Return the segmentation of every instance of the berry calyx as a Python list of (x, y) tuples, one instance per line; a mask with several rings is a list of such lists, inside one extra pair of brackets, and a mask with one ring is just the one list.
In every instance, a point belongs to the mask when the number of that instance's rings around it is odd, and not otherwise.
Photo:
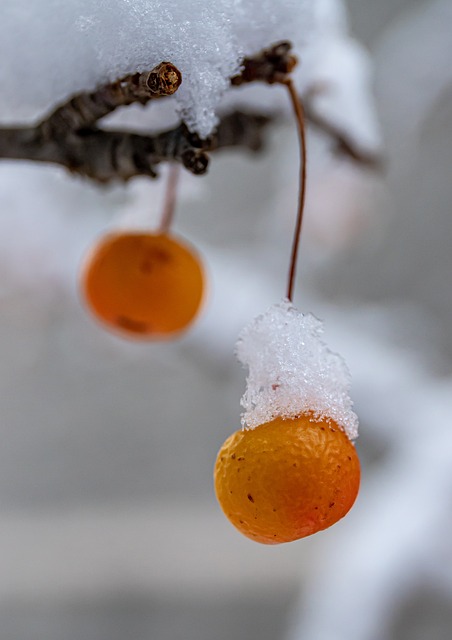
[(297, 418), (287, 419), (277, 418), (253, 429), (237, 431), (228, 438), (219, 451), (215, 467), (214, 478), (216, 495), (222, 509), (229, 520), (241, 533), (255, 541), (265, 544), (275, 544), (294, 541), (327, 528), (345, 516), (355, 501), (359, 489), (360, 477), (360, 466), (355, 447), (342, 429), (331, 420), (314, 420), (309, 414)]
[(106, 234), (97, 244), (86, 259), (81, 276), (81, 290), (89, 309), (104, 326), (125, 337), (147, 339), (160, 339), (171, 338), (189, 327), (199, 312), (205, 289), (203, 268), (195, 251), (186, 243), (166, 233), (133, 232), (123, 233)]

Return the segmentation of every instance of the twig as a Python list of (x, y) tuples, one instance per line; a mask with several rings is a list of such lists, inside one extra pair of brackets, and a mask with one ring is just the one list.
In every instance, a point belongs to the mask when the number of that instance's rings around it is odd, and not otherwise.
[(69, 130), (74, 131), (95, 127), (96, 122), (121, 106), (126, 106), (137, 102), (143, 105), (147, 104), (150, 100), (173, 95), (180, 86), (182, 79), (180, 71), (171, 62), (162, 62), (150, 71), (128, 75), (115, 82), (100, 87), (93, 92), (79, 94), (59, 107), (40, 124), (41, 132), (44, 137), (66, 135)]
[(254, 56), (243, 60), (241, 73), (231, 78), (231, 85), (235, 86), (239, 86), (245, 83), (260, 81), (270, 84), (279, 83), (283, 81), (291, 72), (297, 64), (297, 59), (291, 52), (292, 44), (287, 41), (282, 41), (266, 49)]
[(306, 119), (318, 129), (322, 131), (332, 138), (335, 144), (335, 150), (340, 154), (347, 156), (352, 160), (362, 165), (378, 170), (382, 169), (384, 163), (380, 153), (375, 153), (365, 152), (343, 131), (336, 127), (330, 122), (316, 114), (310, 106), (310, 92), (308, 92), (305, 97), (304, 103), (305, 107), (305, 113)]
[(242, 147), (251, 151), (256, 152), (260, 151), (264, 144), (263, 129), (275, 119), (258, 113), (252, 113), (240, 111), (234, 111), (221, 119), (219, 124), (210, 138), (204, 142), (206, 150), (211, 151), (229, 147)]

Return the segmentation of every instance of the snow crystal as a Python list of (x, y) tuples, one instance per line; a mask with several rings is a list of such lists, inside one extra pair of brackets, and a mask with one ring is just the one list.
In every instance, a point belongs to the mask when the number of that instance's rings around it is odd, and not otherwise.
[(258, 317), (243, 330), (237, 342), (236, 353), (240, 362), (248, 367), (247, 387), (241, 403), (245, 411), (242, 415), (243, 428), (253, 428), (279, 416), (286, 418), (308, 413), (317, 419), (332, 419), (344, 429), (351, 440), (358, 436), (358, 419), (352, 408), (352, 403), (349, 395), (350, 381), (349, 373), (341, 356), (330, 351), (322, 339), (323, 323), (311, 314), (301, 314), (287, 299), (269, 308), (266, 313)]
[(173, 62), (182, 72), (183, 82), (175, 97), (178, 103), (178, 110), (189, 126), (203, 136), (208, 135), (216, 122), (215, 111), (222, 95), (229, 86), (229, 78), (238, 72), (242, 58), (282, 39), (291, 40), (298, 49), (311, 31), (310, 20), (317, 0), (279, 0), (276, 6), (274, 0), (127, 0), (73, 0), (63, 3), (58, 0), (2, 0), (0, 15), (0, 58), (3, 62), (1, 70), (0, 120), (15, 122), (20, 118), (35, 119), (76, 92), (94, 89), (97, 85), (114, 80), (128, 73), (149, 69), (165, 59)]

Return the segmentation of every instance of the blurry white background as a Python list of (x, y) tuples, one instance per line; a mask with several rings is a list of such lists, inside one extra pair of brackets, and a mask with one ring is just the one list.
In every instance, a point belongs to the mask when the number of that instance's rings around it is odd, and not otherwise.
[(371, 49), (375, 67), (375, 97), (384, 139), (384, 164), (380, 171), (365, 169), (331, 152), (331, 141), (311, 130), (308, 204), (295, 303), (325, 320), (327, 343), (344, 356), (352, 373), (354, 402), (362, 424), (357, 446), (363, 465), (363, 485), (356, 506), (343, 522), (312, 538), (276, 548), (261, 547), (241, 537), (225, 520), (213, 497), (212, 470), (217, 448), (238, 427), (244, 375), (233, 356), (234, 339), (244, 323), (283, 296), (297, 189), (297, 148), (293, 124), (279, 125), (271, 134), (266, 153), (256, 157), (229, 151), (213, 157), (207, 178), (183, 177), (175, 229), (201, 249), (210, 275), (211, 291), (205, 314), (193, 332), (174, 344), (128, 344), (108, 335), (87, 316), (77, 296), (77, 272), (84, 253), (101, 231), (158, 213), (164, 184), (138, 180), (125, 187), (97, 188), (54, 167), (0, 163), (0, 634), (10, 640), (155, 640), (270, 640), (286, 637), (290, 640), (447, 640), (452, 626), (452, 433), (449, 420), (452, 412), (452, 251), (452, 72), (452, 7), (449, 0), (348, 0), (353, 33)]

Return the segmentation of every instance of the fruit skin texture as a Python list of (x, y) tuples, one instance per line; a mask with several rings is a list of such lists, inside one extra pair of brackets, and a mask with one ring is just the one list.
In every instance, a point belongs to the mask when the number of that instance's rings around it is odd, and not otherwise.
[(134, 232), (108, 234), (93, 248), (84, 265), (81, 280), (81, 290), (89, 309), (105, 326), (126, 337), (146, 339), (161, 339), (170, 338), (189, 327), (195, 318), (201, 306), (205, 286), (203, 269), (195, 251), (188, 245), (180, 240), (163, 233)]
[(359, 489), (360, 477), (360, 463), (354, 446), (345, 433), (332, 421), (315, 421), (309, 415), (288, 419), (277, 418), (254, 429), (234, 432), (224, 443), (218, 454), (214, 474), (215, 491), (220, 505), (228, 519), (241, 533), (255, 541), (265, 544), (275, 544), (293, 541), (327, 528), (346, 515), (354, 503)]

